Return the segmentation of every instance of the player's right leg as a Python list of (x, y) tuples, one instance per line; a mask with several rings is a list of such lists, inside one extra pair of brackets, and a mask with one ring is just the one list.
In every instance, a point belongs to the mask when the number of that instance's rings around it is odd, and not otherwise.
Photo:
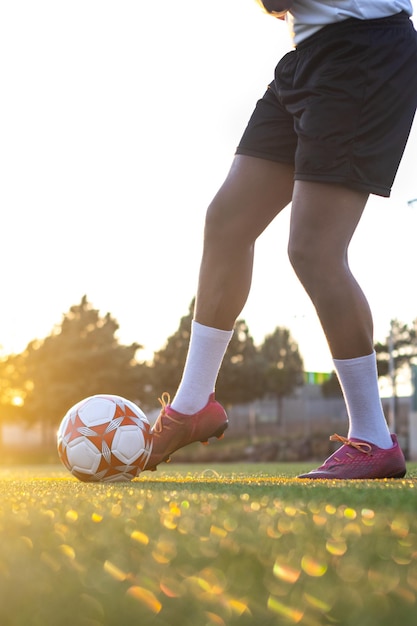
[(220, 437), (227, 427), (227, 417), (223, 407), (214, 399), (214, 389), (217, 376), (234, 324), (246, 301), (251, 283), (255, 241), (272, 220), (291, 200), (293, 185), (293, 166), (248, 156), (237, 155), (234, 160), (228, 176), (207, 211), (202, 259), (201, 263), (194, 321), (187, 361), (180, 386), (172, 404), (166, 396), (161, 398), (162, 410), (153, 428), (153, 450), (146, 469), (154, 470), (160, 462), (168, 459), (173, 452), (195, 441), (205, 442), (211, 437)]
[(255, 241), (279, 212), (290, 203), (293, 189), (293, 165), (242, 155), (236, 155), (226, 180), (212, 202), (207, 212), (204, 236), (203, 254), (201, 263), (195, 313), (195, 320), (203, 325), (227, 330), (231, 330), (246, 301), (250, 289), (252, 274)]

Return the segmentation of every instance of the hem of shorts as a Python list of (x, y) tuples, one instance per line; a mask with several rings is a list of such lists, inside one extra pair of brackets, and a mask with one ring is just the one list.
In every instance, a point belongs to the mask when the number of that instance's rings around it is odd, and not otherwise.
[(279, 163), (294, 165), (294, 160), (289, 158), (279, 157), (261, 152), (253, 150), (238, 147), (235, 152), (236, 155), (249, 156)]
[[(371, 183), (366, 183), (359, 181), (354, 181), (342, 176), (336, 176), (300, 174), (294, 174), (294, 180), (301, 180), (313, 182), (320, 182), (332, 184), (339, 184), (359, 191), (363, 191), (373, 195), (377, 195), (382, 197), (389, 198), (391, 194), (391, 187), (386, 187), (378, 186)], [(237, 155), (250, 156), (279, 163), (289, 164), (293, 164), (293, 160), (253, 150), (237, 147), (235, 154)]]
[(295, 180), (327, 183), (332, 184), (339, 184), (353, 189), (388, 198), (391, 193), (391, 188), (379, 186), (369, 183), (358, 181), (354, 181), (348, 178), (341, 176), (335, 176), (299, 174), (295, 174), (294, 179)]

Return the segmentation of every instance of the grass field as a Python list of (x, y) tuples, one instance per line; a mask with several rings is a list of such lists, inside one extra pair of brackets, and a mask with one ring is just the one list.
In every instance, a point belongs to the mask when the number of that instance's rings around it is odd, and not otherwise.
[(57, 465), (0, 469), (0, 626), (189, 626), (270, 625), (417, 626), (417, 465), (410, 466), (407, 478), (395, 481), (295, 481), (296, 474), (310, 466), (280, 465), (178, 465), (174, 463), (126, 484), (81, 484)]

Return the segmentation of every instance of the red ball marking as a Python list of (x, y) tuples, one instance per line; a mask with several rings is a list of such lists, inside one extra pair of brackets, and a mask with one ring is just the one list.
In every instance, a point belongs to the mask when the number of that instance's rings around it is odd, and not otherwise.
[(79, 429), (85, 427), (84, 422), (80, 418), (77, 412), (74, 421), (71, 419), (68, 420), (67, 426), (64, 433), (64, 438), (68, 443), (81, 436)]

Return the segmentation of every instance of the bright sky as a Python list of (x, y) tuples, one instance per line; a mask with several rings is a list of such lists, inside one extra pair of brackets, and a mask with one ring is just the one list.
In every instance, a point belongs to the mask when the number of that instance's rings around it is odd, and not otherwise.
[[(16, 0), (0, 4), (0, 78), (2, 91), (0, 125), (0, 202), (3, 218), (0, 253), (2, 296), (0, 315), (0, 344), (5, 352), (21, 351), (31, 339), (46, 337), (72, 305), (78, 304), (84, 294), (103, 315), (108, 311), (119, 321), (121, 341), (142, 343), (149, 354), (161, 347), (186, 313), (196, 290), (205, 209), (227, 173), (236, 145), (257, 99), (261, 96), (279, 59), (291, 46), (285, 23), (263, 14), (253, 0), (210, 0), (209, 4), (188, 0), (148, 2), (141, 0)], [(417, 317), (415, 290), (415, 253), (417, 210), (407, 207), (407, 200), (417, 197), (417, 130), (415, 126), (390, 200), (372, 199), (351, 247), (351, 265), (374, 310), (376, 339), (385, 339), (392, 317), (408, 322)], [(295, 277), (286, 256), (289, 210), (279, 217), (258, 242), (253, 288), (243, 314), (257, 343), (278, 326), (288, 326), (298, 343), (308, 370), (331, 370), (330, 355), (311, 305)]]

